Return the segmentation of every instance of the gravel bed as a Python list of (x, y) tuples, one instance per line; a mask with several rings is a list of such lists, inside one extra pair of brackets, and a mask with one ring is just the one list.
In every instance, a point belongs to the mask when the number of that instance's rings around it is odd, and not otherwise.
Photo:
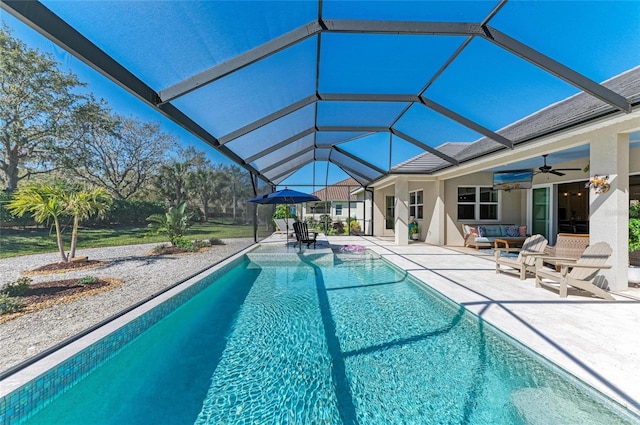
[[(124, 283), (115, 289), (21, 316), (0, 325), (0, 371), (5, 370), (107, 318), (175, 283), (253, 244), (253, 238), (223, 239), (224, 245), (216, 245), (202, 253), (166, 256), (149, 256), (150, 251), (159, 244), (148, 244), (78, 250), (77, 256), (86, 256), (91, 260), (108, 261), (106, 265), (88, 270), (44, 275), (30, 275), (34, 282), (68, 279), (83, 276), (120, 279)], [(60, 261), (58, 253), (47, 253), (0, 259), (0, 286), (23, 277), (21, 273), (44, 265)]]

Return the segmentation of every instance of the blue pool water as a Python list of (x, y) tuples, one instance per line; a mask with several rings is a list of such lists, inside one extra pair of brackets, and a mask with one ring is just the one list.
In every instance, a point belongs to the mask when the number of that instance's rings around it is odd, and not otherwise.
[(604, 424), (633, 423), (629, 416), (620, 416), (616, 405), (592, 392), (505, 337), (475, 317), (379, 259), (364, 256), (359, 261), (336, 261), (335, 265), (321, 267), (306, 260), (296, 263), (255, 263), (245, 260), (135, 339), (105, 363), (23, 423), (52, 424), (406, 424), (552, 424), (559, 423)]

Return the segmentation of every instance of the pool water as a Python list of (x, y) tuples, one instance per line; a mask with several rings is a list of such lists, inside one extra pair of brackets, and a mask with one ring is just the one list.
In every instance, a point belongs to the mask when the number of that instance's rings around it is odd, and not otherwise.
[(44, 424), (408, 424), (448, 423), (481, 424), (552, 424), (559, 423), (604, 424), (633, 423), (629, 416), (622, 416), (618, 406), (585, 387), (489, 327), (486, 323), (440, 296), (382, 260), (365, 256), (356, 261), (338, 261), (332, 266), (319, 266), (304, 257), (298, 262), (256, 264), (246, 260), (134, 340), (104, 364), (25, 422)]

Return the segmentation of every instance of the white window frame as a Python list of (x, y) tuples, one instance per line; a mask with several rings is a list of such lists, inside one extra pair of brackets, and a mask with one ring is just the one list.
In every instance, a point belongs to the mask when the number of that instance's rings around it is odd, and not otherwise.
[[(459, 185), (456, 190), (456, 217), (459, 222), (469, 221), (480, 222), (497, 222), (501, 220), (501, 190), (495, 190), (497, 197), (497, 202), (480, 202), (480, 193), (481, 189), (489, 189), (493, 190), (491, 186), (483, 185), (475, 186), (477, 185)], [(459, 202), (457, 198), (459, 197), (459, 188), (475, 188), (475, 202)], [(480, 218), (480, 209), (481, 205), (496, 205), (496, 218), (487, 219)], [(458, 215), (458, 205), (474, 205), (474, 218), (460, 218)]]
[[(412, 191), (409, 192), (409, 215), (416, 219), (420, 220), (424, 218), (424, 192), (422, 188), (418, 190)], [(422, 202), (418, 203), (418, 192), (422, 192)], [(413, 193), (414, 197), (415, 203), (411, 203), (411, 197)], [(418, 214), (418, 207), (422, 207), (422, 211), (421, 214)]]
[[(342, 216), (343, 214), (343, 206), (340, 202), (340, 204), (335, 204), (335, 215), (338, 216)], [(338, 210), (339, 208), (339, 212)]]

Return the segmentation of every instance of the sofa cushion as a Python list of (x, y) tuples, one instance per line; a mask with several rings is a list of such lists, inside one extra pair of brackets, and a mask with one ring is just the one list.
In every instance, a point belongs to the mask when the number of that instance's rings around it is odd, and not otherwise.
[(497, 225), (493, 225), (495, 226), (485, 226), (485, 228), (486, 234), (483, 236), (492, 237), (497, 237), (504, 236), (503, 230), (503, 226)]
[(520, 235), (520, 226), (515, 225), (513, 226), (507, 226), (506, 229), (506, 236), (511, 237), (519, 237)]

